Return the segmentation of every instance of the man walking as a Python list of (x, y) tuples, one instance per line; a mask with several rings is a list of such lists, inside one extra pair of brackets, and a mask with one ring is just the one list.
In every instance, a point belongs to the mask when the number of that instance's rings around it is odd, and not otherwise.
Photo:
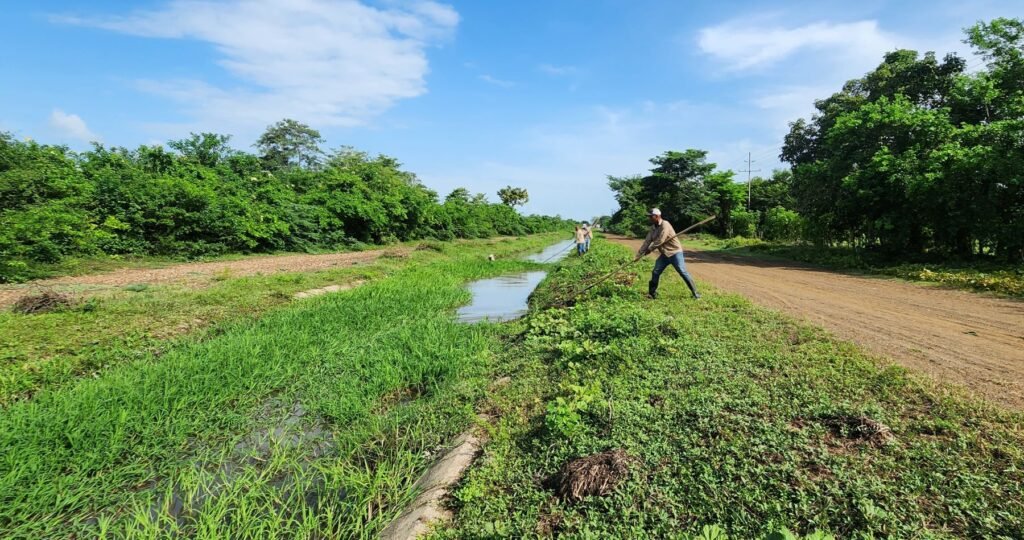
[(585, 235), (584, 236), (585, 243), (584, 244), (584, 253), (589, 252), (591, 241), (593, 237), (591, 224), (584, 223), (583, 227)]
[(653, 299), (657, 298), (657, 292), (660, 276), (667, 266), (672, 265), (686, 283), (695, 299), (700, 297), (693, 280), (686, 270), (682, 247), (671, 224), (662, 218), (659, 208), (652, 208), (649, 213), (649, 217), (652, 227), (644, 242), (637, 253), (637, 260), (648, 254), (651, 250), (656, 249), (661, 253), (655, 263), (649, 285), (649, 296)]

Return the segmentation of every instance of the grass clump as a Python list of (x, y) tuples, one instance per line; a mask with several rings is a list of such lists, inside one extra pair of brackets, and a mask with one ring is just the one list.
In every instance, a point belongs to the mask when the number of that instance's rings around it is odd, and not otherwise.
[[(512, 382), (487, 396), (482, 408), (497, 419), (481, 459), (455, 494), (456, 523), (436, 535), (442, 538), (556, 535), (572, 538), (702, 538), (706, 537), (757, 538), (869, 538), (1015, 538), (1024, 528), (1024, 423), (1020, 414), (1000, 411), (877, 360), (823, 332), (703, 286), (704, 298), (693, 302), (680, 279), (665, 279), (659, 300), (642, 299), (641, 285), (612, 280), (584, 294), (572, 307), (545, 308), (568, 291), (626, 261), (630, 254), (622, 247), (598, 243), (586, 258), (572, 258), (551, 274), (534, 296), (534, 312), (507, 328), (499, 367)], [(597, 490), (579, 490), (578, 498), (554, 481), (579, 462), (610, 452), (630, 456), (619, 483)], [(640, 284), (649, 267), (637, 264), (631, 271)]]

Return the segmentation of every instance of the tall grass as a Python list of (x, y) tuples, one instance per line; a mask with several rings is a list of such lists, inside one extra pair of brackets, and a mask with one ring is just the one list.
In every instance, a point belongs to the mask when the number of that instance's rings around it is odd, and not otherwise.
[[(464, 326), (453, 321), (452, 309), (468, 299), (464, 281), (533, 266), (509, 257), (490, 264), (483, 253), (513, 254), (551, 242), (545, 237), (488, 245), (464, 245), (427, 259), (396, 262), (393, 275), (350, 291), (306, 301), (273, 311), (261, 319), (229, 322), (207, 341), (182, 343), (159, 356), (109, 369), (98, 378), (42, 390), (31, 400), (13, 404), (0, 413), (0, 536), (33, 538), (81, 536), (153, 537), (180, 534), (206, 538), (327, 537), (370, 537), (397, 512), (431, 453), (469, 424), (496, 346), (494, 326)], [(298, 408), (305, 412), (297, 419), (290, 413)]]

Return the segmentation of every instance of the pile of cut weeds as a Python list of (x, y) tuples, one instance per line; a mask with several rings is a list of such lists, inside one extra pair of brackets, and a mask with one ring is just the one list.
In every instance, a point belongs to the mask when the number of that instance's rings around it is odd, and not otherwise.
[(573, 460), (565, 464), (559, 475), (557, 492), (564, 500), (575, 501), (580, 501), (589, 496), (605, 496), (611, 493), (629, 474), (629, 456), (620, 448), (594, 454)]
[(74, 299), (69, 295), (52, 291), (45, 291), (40, 293), (27, 295), (20, 298), (16, 302), (12, 307), (12, 311), (23, 314), (36, 314), (52, 312), (63, 310), (72, 307), (75, 303)]

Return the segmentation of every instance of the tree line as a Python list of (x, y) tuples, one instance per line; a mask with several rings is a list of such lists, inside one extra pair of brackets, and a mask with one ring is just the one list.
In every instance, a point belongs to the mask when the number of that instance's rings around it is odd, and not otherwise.
[(702, 151), (668, 152), (652, 160), (654, 167), (649, 175), (608, 179), (621, 207), (612, 218), (612, 226), (632, 232), (642, 231), (644, 207), (661, 205), (668, 215), (687, 222), (712, 212), (719, 215), (713, 231), (723, 235), (760, 235), (772, 239), (800, 239), (822, 245), (845, 245), (872, 250), (895, 257), (926, 253), (967, 258), (981, 256), (1020, 262), (1024, 254), (1024, 20), (1001, 18), (968, 27), (965, 40), (978, 54), (975, 67), (953, 53), (939, 59), (933, 54), (900, 49), (886, 54), (878, 67), (860, 78), (848, 81), (837, 93), (816, 102), (814, 116), (791, 123), (779, 157), (792, 168), (752, 183), (752, 204), (746, 205), (746, 186), (733, 183), (733, 171), (718, 171)]
[(91, 150), (78, 153), (64, 147), (17, 140), (9, 133), (0, 133), (0, 283), (30, 278), (40, 264), (57, 263), (71, 256), (118, 254), (193, 256), (239, 252), (304, 251), (417, 239), (481, 238), (496, 235), (518, 235), (555, 230), (570, 223), (558, 217), (519, 214), (514, 207), (529, 199), (525, 189), (506, 187), (501, 196), (506, 204), (490, 203), (485, 196), (460, 187), (441, 199), (392, 157), (371, 155), (347, 147), (326, 153), (321, 148), (323, 141), (318, 131), (291, 119), (270, 126), (256, 143), (257, 154), (231, 148), (229, 135), (202, 133), (161, 145), (131, 149), (94, 144)]
[(647, 215), (648, 209), (657, 207), (681, 228), (712, 215), (718, 216), (705, 230), (723, 237), (758, 235), (771, 240), (795, 240), (801, 237), (804, 222), (792, 208), (795, 203), (791, 194), (792, 174), (786, 170), (775, 170), (771, 178), (760, 178), (751, 184), (748, 203), (748, 186), (736, 183), (732, 170), (719, 170), (716, 164), (707, 161), (707, 151), (690, 148), (684, 152), (669, 151), (650, 160), (654, 166), (647, 175), (637, 175), (621, 177), (608, 176), (609, 183), (620, 207), (606, 223), (610, 230), (637, 235), (643, 234), (649, 227)]

